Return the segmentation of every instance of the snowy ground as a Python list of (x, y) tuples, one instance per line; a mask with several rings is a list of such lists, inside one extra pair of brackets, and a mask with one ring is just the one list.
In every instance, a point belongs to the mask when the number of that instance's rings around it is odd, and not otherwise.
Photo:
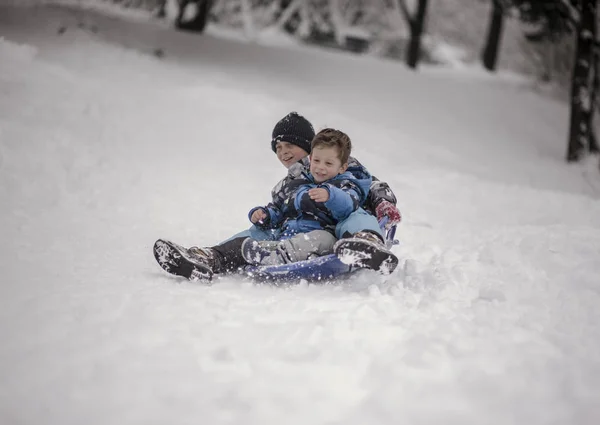
[[(563, 162), (568, 108), (530, 92), (522, 79), (428, 69), (413, 74), (400, 65), (300, 47), (269, 47), (223, 38), (213, 30), (203, 37), (175, 32), (161, 24), (66, 8), (0, 8), (0, 299), (0, 422), (4, 424), (367, 424), (594, 424), (600, 419), (600, 178), (592, 166), (567, 166)], [(270, 188), (285, 172), (269, 148), (272, 125), (292, 109), (304, 113), (320, 128), (327, 125), (347, 130), (356, 145), (355, 155), (396, 191), (404, 218), (398, 234), (402, 244), (394, 249), (406, 266), (386, 279), (366, 273), (346, 285), (268, 287), (230, 279), (208, 286), (171, 279), (155, 263), (150, 250), (156, 238), (165, 237), (187, 245), (215, 243), (248, 226), (246, 211), (268, 200)], [(166, 53), (162, 60), (150, 54), (158, 47)]]

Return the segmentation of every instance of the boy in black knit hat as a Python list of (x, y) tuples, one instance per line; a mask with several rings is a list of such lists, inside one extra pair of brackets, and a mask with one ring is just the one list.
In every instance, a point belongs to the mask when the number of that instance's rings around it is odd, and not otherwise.
[(295, 112), (292, 112), (287, 115), (276, 124), (272, 132), (271, 148), (277, 155), (281, 163), (287, 168), (304, 158), (308, 157), (311, 151), (311, 142), (315, 134), (313, 127), (306, 119)]
[[(336, 252), (347, 252), (350, 242), (358, 240), (369, 245), (369, 249), (384, 253), (377, 258), (393, 257), (397, 265), (397, 258), (385, 248), (383, 235), (377, 221), (384, 217), (388, 218), (387, 226), (391, 226), (400, 222), (401, 216), (395, 205), (396, 199), (389, 186), (373, 177), (373, 181), (367, 199), (363, 205), (365, 209), (359, 208), (346, 219), (338, 223), (335, 230), (337, 238), (342, 239), (336, 245)], [(279, 205), (285, 201), (296, 188), (296, 183), (309, 168), (309, 155), (311, 151), (311, 142), (315, 134), (312, 124), (296, 112), (290, 112), (276, 124), (272, 132), (271, 147), (279, 160), (288, 170), (288, 174), (272, 189), (272, 203)], [(204, 263), (214, 274), (235, 271), (218, 259), (231, 257), (231, 248), (238, 250), (238, 244), (229, 242), (239, 238), (250, 238), (260, 241), (278, 241), (281, 235), (280, 229), (267, 229), (255, 225), (250, 228), (233, 236), (220, 244), (209, 248), (191, 247), (187, 252), (193, 258)], [(371, 178), (370, 174), (356, 159), (349, 157), (348, 171), (358, 178)], [(378, 264), (358, 264), (358, 266), (380, 269)]]

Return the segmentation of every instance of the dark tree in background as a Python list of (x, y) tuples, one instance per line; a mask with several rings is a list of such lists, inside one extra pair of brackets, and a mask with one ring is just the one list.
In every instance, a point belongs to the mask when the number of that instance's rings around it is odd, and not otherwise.
[(490, 24), (488, 28), (488, 33), (486, 39), (486, 43), (482, 53), (482, 62), (485, 68), (490, 71), (495, 71), (496, 69), (498, 53), (503, 30), (504, 16), (503, 8), (502, 4), (498, 1), (493, 0), (491, 9), (490, 10)]
[(523, 22), (536, 24), (540, 28), (535, 34), (531, 34), (527, 37), (530, 42), (537, 42), (545, 40), (556, 41), (564, 37), (568, 37), (575, 33), (576, 44), (571, 79), (571, 103), (570, 122), (567, 153), (566, 158), (568, 162), (577, 161), (583, 158), (588, 152), (598, 152), (598, 146), (593, 127), (594, 112), (599, 80), (597, 25), (597, 0), (493, 0), (505, 12), (515, 11)]
[[(175, 22), (176, 28), (189, 31), (199, 32), (199, 33), (203, 32), (208, 21), (210, 11), (214, 0), (177, 0), (178, 13)], [(167, 0), (157, 0), (157, 9), (156, 16), (160, 18), (166, 18), (166, 6)], [(194, 17), (188, 21), (183, 21), (184, 14), (189, 4), (195, 4), (197, 9)]]
[[(208, 20), (210, 9), (212, 5), (212, 0), (178, 0), (179, 11), (175, 23), (176, 27), (179, 29), (197, 32), (203, 32), (206, 26)], [(187, 5), (195, 3), (197, 8), (195, 16), (188, 21), (184, 21), (183, 18)]]
[(597, 53), (594, 48), (597, 34), (597, 27), (596, 14), (597, 0), (582, 0), (581, 13), (577, 31), (577, 39), (575, 59), (572, 78), (571, 99), (571, 112), (569, 142), (567, 152), (567, 161), (578, 161), (585, 155), (586, 149), (590, 152), (599, 152), (593, 128), (594, 103), (596, 96), (596, 87), (598, 68)]
[(427, 10), (428, 0), (419, 0), (418, 2), (416, 14), (413, 16), (410, 12), (406, 3), (405, 0), (398, 0), (399, 2), (400, 8), (409, 26), (411, 35), (406, 58), (406, 62), (409, 67), (416, 70), (419, 61), (421, 50), (421, 37), (424, 30)]

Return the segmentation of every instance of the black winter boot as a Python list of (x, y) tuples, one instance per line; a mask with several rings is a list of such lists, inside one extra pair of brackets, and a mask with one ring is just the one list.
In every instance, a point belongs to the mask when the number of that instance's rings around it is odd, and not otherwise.
[(339, 259), (346, 264), (379, 271), (383, 274), (389, 274), (393, 272), (398, 264), (398, 259), (390, 250), (386, 248), (380, 236), (376, 233), (372, 231), (359, 231), (350, 238), (340, 239), (334, 246), (334, 252)]
[(193, 281), (204, 281), (208, 282), (212, 280), (213, 274), (213, 270), (207, 262), (201, 260), (191, 253), (186, 248), (167, 240), (158, 239), (155, 243), (153, 249), (154, 256), (159, 265), (167, 272), (174, 275), (180, 276)]

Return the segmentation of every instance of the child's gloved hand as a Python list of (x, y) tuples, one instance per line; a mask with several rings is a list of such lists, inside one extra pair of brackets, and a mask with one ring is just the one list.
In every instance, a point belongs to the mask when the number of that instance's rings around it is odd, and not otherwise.
[(250, 219), (253, 224), (259, 223), (263, 223), (264, 221), (267, 217), (267, 215), (264, 209), (260, 208), (256, 210), (255, 210)]
[(311, 199), (316, 202), (325, 202), (330, 199), (329, 198), (329, 192), (327, 189), (321, 188), (313, 188), (308, 191), (308, 193)]
[(385, 217), (389, 218), (386, 224), (388, 228), (398, 224), (401, 222), (401, 214), (395, 205), (390, 202), (386, 200), (382, 200), (376, 207), (376, 215), (379, 222)]

